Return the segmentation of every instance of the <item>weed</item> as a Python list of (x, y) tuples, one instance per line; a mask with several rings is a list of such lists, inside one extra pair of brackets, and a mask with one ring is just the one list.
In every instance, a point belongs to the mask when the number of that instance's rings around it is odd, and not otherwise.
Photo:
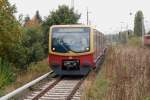
[(15, 76), (12, 70), (11, 65), (7, 62), (0, 58), (0, 89), (5, 85), (7, 85), (14, 81), (15, 80)]
[[(45, 59), (41, 61), (38, 61), (40, 62), (30, 64), (29, 68), (25, 71), (21, 71), (16, 73), (16, 81), (10, 84), (10, 85), (8, 84), (3, 87), (3, 89), (1, 89), (0, 94), (3, 95), (8, 93), (20, 87), (29, 82), (42, 75), (50, 70), (48, 66), (47, 60)], [(1, 78), (0, 80), (1, 82)]]
[(143, 44), (142, 43), (141, 37), (134, 36), (130, 38), (128, 42), (128, 46), (129, 45), (133, 47), (139, 47)]
[(95, 82), (94, 82), (93, 86), (90, 87), (90, 89), (88, 89), (85, 97), (91, 98), (89, 99), (92, 100), (138, 100), (149, 100), (150, 92), (150, 78), (149, 80), (150, 74), (150, 52), (149, 48), (143, 48), (139, 46), (132, 47), (128, 45), (124, 46), (120, 46), (113, 48), (109, 48), (107, 56), (103, 65), (100, 72), (101, 74), (98, 75)]

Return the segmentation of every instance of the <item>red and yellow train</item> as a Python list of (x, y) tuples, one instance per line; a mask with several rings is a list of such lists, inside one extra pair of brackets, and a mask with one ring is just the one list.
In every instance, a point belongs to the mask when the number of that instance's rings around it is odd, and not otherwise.
[(49, 62), (50, 66), (56, 74), (61, 75), (86, 75), (91, 69), (96, 68), (96, 65), (102, 56), (104, 56), (105, 51), (104, 34), (89, 26), (83, 25), (55, 25), (50, 28), (49, 39)]

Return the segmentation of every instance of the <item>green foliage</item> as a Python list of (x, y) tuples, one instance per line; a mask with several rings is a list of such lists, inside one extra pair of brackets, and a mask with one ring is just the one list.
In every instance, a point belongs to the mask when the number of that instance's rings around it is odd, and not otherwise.
[(65, 5), (62, 5), (61, 7), (60, 5), (56, 11), (52, 11), (48, 17), (47, 19), (46, 17), (46, 20), (44, 24), (44, 25), (48, 25), (46, 24), (50, 25), (48, 26), (55, 25), (63, 24), (61, 25), (66, 24), (76, 24), (78, 21), (80, 17), (80, 14), (75, 13), (73, 9), (69, 9), (69, 7)]
[(144, 100), (150, 100), (150, 95), (149, 97), (145, 97)]
[(30, 18), (28, 14), (27, 17), (26, 15), (24, 19), (25, 25), (29, 20), (30, 22)]
[(45, 55), (44, 54), (44, 50), (42, 45), (44, 40), (43, 39), (43, 35), (41, 30), (40, 27), (36, 27), (34, 28), (27, 28), (22, 43), (25, 48), (26, 48), (27, 52), (27, 58), (28, 56), (27, 60), (27, 64), (30, 64), (32, 62), (36, 62), (43, 59)]
[(14, 46), (14, 50), (13, 48), (11, 52), (12, 53), (9, 58), (9, 61), (14, 64), (17, 69), (21, 69), (22, 70), (27, 69), (27, 65), (29, 64), (28, 61), (28, 55), (27, 55), (29, 51), (27, 47), (26, 49), (26, 47), (21, 44), (23, 43), (17, 43), (15, 47)]
[(142, 44), (141, 37), (134, 36), (130, 38), (128, 42), (128, 46), (129, 45), (133, 47), (140, 47), (142, 45), (141, 42)]
[(27, 28), (37, 27), (41, 26), (42, 22), (42, 19), (39, 13), (39, 11), (36, 11), (36, 12), (33, 18), (31, 20), (30, 17), (28, 15), (25, 17), (23, 26)]
[[(33, 22), (29, 24), (32, 24), (32, 28), (26, 28), (22, 27), (20, 23), (15, 19), (14, 15), (13, 15), (16, 10), (14, 4), (12, 7), (7, 0), (2, 4), (0, 11), (0, 57), (7, 60), (8, 62), (13, 64), (17, 69), (27, 69), (27, 68), (31, 62), (36, 62), (40, 60), (44, 57), (44, 51), (42, 46), (43, 42), (43, 35), (41, 30), (41, 26), (34, 26), (36, 21), (37, 20), (33, 20)], [(35, 18), (38, 18), (38, 21), (42, 21), (40, 16), (39, 13), (40, 12), (36, 12)], [(26, 23), (28, 21), (30, 21), (30, 19), (31, 18), (27, 17), (25, 19)]]
[(134, 34), (137, 36), (142, 36), (142, 33), (145, 33), (144, 21), (143, 23), (144, 19), (142, 11), (138, 11), (135, 16), (134, 23)]
[(35, 16), (37, 19), (39, 24), (40, 23), (42, 22), (42, 19), (40, 15), (38, 10), (37, 10)]
[(100, 76), (99, 75), (96, 79), (96, 80), (89, 90), (86, 92), (86, 100), (103, 100), (106, 95), (107, 90), (108, 92), (109, 83), (110, 85), (109, 81)]
[(54, 25), (58, 25), (62, 24), (60, 25), (67, 24), (77, 24), (78, 21), (80, 17), (80, 14), (76, 13), (75, 13), (73, 8), (71, 9), (69, 9), (69, 7), (65, 5), (61, 5), (63, 6), (59, 6), (57, 10), (51, 12), (49, 16), (45, 19), (45, 22), (44, 20), (42, 27), (43, 25), (44, 39), (45, 39), (44, 44), (45, 52), (47, 55), (48, 49), (48, 35), (50, 26)]
[(19, 71), (23, 71), (29, 69), (31, 63), (33, 64), (41, 60), (45, 57), (44, 53), (43, 44), (44, 38), (41, 27), (42, 19), (40, 16), (38, 11), (37, 11), (35, 16), (30, 20), (29, 16), (28, 18), (27, 16), (25, 20), (27, 22), (31, 21), (29, 24), (28, 22), (29, 27), (22, 27), (21, 25), (23, 21), (22, 18), (24, 17), (22, 16), (19, 17), (19, 21), (17, 21), (14, 15), (14, 14), (16, 11), (16, 10), (15, 6), (10, 4), (8, 1), (9, 0), (3, 0), (1, 4), (0, 2), (0, 95), (4, 94), (3, 93), (3, 88), (15, 80), (15, 74), (13, 73), (17, 73), (18, 69)]
[(16, 43), (17, 42), (18, 42), (20, 36), (21, 30), (20, 25), (15, 18), (13, 14), (16, 12), (16, 9), (14, 5), (9, 5), (11, 4), (7, 1), (9, 0), (5, 0), (0, 6), (0, 57), (5, 58), (7, 61), (9, 58), (10, 57), (6, 54), (9, 54), (10, 56), (11, 51), (14, 47)]
[(32, 51), (33, 49), (32, 53), (33, 51), (32, 55), (32, 59), (30, 59), (34, 62), (36, 62), (43, 59), (44, 57), (44, 50), (42, 46), (42, 44), (37, 42), (38, 43), (34, 43), (33, 45), (33, 47)]
[(15, 80), (15, 76), (12, 71), (11, 65), (7, 62), (5, 61), (1, 58), (0, 59), (0, 89), (5, 85), (6, 85), (14, 81)]
[[(30, 64), (33, 64), (41, 60), (48, 55), (44, 52), (46, 51), (47, 53), (48, 43), (48, 36), (49, 28), (51, 25), (58, 24), (76, 24), (80, 17), (80, 15), (76, 13), (75, 14), (73, 9), (69, 9), (69, 7), (62, 5), (64, 6), (59, 6), (59, 9), (55, 11), (51, 12), (51, 14), (45, 20), (43, 24), (42, 19), (40, 16), (39, 12), (37, 11), (34, 17), (31, 20), (28, 16), (25, 18), (25, 22), (27, 27), (22, 27), (21, 25), (23, 16), (19, 16), (19, 20), (18, 22), (13, 14), (17, 11), (16, 10), (15, 6), (10, 4), (7, 0), (3, 0), (3, 1), (0, 5), (0, 58), (1, 56), (0, 63), (0, 88), (8, 84), (14, 80), (14, 73), (13, 75), (11, 64), (13, 67), (13, 69), (18, 70), (25, 70), (29, 69)], [(1, 59), (5, 59), (5, 61), (3, 60)]]

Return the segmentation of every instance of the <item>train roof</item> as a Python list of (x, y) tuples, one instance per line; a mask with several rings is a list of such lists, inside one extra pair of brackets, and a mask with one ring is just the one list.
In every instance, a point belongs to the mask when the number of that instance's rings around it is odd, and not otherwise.
[(56, 27), (88, 27), (93, 28), (91, 26), (87, 25), (74, 24), (70, 25), (52, 25), (51, 28)]
[(52, 25), (51, 28), (58, 27), (87, 27), (91, 28), (96, 31), (97, 31), (102, 34), (104, 34), (102, 32), (98, 30), (94, 27), (89, 25), (79, 24), (70, 24), (68, 25)]

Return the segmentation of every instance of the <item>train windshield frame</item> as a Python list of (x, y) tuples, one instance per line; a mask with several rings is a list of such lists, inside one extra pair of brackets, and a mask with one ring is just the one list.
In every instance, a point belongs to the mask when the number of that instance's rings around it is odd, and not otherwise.
[(54, 27), (53, 29), (52, 27), (51, 40), (51, 49), (53, 52), (62, 53), (70, 53), (68, 52), (80, 53), (89, 52), (90, 50), (90, 34), (91, 30), (90, 27)]

